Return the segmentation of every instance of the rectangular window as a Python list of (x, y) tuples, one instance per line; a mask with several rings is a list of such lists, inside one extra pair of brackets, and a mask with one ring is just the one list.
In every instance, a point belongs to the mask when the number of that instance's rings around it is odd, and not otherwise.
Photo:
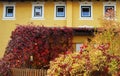
[(66, 18), (66, 3), (64, 2), (55, 2), (54, 13), (54, 19), (57, 20), (65, 20)]
[(115, 7), (113, 6), (105, 6), (105, 10), (104, 8), (105, 12), (105, 17), (108, 18), (114, 18), (115, 16), (115, 12), (114, 14), (115, 10)]
[(3, 20), (9, 20), (13, 19), (14, 21), (15, 17), (15, 3), (10, 3), (12, 4), (6, 3), (4, 3), (4, 7), (3, 16)]
[(93, 15), (92, 14), (92, 2), (80, 2), (80, 19), (83, 20), (92, 20), (93, 16), (92, 18)]
[(81, 17), (91, 17), (91, 6), (81, 6)]
[(42, 17), (42, 6), (34, 6), (34, 17)]
[(77, 45), (76, 43), (76, 52), (80, 52), (82, 49), (83, 44), (82, 43), (78, 43)]
[(5, 18), (6, 17), (13, 17), (13, 12), (14, 14), (13, 10), (14, 12), (14, 7), (12, 6), (6, 6)]
[(65, 17), (65, 6), (56, 6), (56, 17)]
[(37, 20), (37, 19), (40, 20), (45, 20), (43, 19), (44, 17), (44, 2), (37, 2), (39, 3), (35, 2), (32, 2), (32, 19)]
[(105, 19), (113, 19), (111, 20), (116, 19), (116, 2), (103, 2), (104, 6), (103, 4), (103, 17), (105, 17)]

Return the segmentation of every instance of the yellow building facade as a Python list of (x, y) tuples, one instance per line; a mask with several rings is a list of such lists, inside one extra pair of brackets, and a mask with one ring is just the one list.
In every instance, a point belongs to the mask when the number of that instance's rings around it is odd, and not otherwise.
[[(100, 18), (103, 18), (104, 14), (105, 15), (107, 7), (108, 8), (113, 8), (116, 14), (116, 20), (119, 21), (120, 21), (120, 11), (119, 9), (120, 5), (120, 1), (98, 1), (96, 0), (88, 2), (89, 1), (51, 1), (47, 0), (45, 1), (23, 1), (25, 2), (19, 1), (9, 1), (11, 2), (5, 1), (1, 1), (0, 4), (0, 41), (0, 58), (3, 57), (5, 50), (9, 40), (10, 40), (11, 32), (16, 28), (17, 24), (28, 24), (33, 23), (33, 24), (42, 26), (43, 25), (47, 27), (64, 27), (64, 26), (76, 28), (84, 28), (82, 27), (89, 28), (100, 27)], [(91, 36), (74, 36), (73, 43), (78, 44), (82, 43), (88, 38), (93, 37)], [(37, 13), (41, 13), (42, 15), (37, 14)], [(76, 45), (75, 46), (76, 48)]]

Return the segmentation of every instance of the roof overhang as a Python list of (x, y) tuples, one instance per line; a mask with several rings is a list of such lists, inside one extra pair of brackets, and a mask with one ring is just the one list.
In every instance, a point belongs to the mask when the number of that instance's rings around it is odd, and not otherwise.
[(83, 27), (85, 28), (73, 28), (73, 32), (74, 36), (94, 36), (95, 28), (89, 28)]
[[(99, 27), (95, 28), (73, 28), (74, 37), (75, 36), (94, 36), (95, 34), (95, 32), (100, 33), (101, 33), (107, 30), (107, 29), (102, 27)], [(120, 33), (120, 28), (117, 28), (113, 29), (113, 32), (116, 33)]]

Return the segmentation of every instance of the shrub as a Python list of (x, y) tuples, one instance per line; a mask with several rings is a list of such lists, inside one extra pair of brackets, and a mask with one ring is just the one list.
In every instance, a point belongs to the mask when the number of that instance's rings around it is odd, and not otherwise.
[[(6, 56), (12, 53), (13, 56), (12, 59), (10, 55), (9, 59), (10, 57), (10, 60), (6, 61), (7, 60), (2, 60), (2, 62), (5, 61), (5, 66), (9, 66), (8, 69), (13, 68), (11, 67), (22, 68), (48, 68), (49, 66), (49, 61), (52, 60), (58, 56), (58, 54), (62, 53), (63, 55), (67, 50), (71, 50), (72, 48), (72, 29), (66, 27), (62, 28), (56, 28), (58, 27), (53, 28), (49, 28), (41, 26), (33, 26), (33, 24), (31, 24), (28, 26), (24, 25), (24, 26), (19, 25), (12, 33), (11, 38), (6, 49), (5, 54), (3, 59), (8, 57), (6, 57)], [(4, 68), (4, 67), (0, 69), (3, 70)], [(3, 76), (7, 76), (7, 73), (6, 75)], [(3, 63), (2, 65), (4, 65)], [(7, 64), (8, 63), (10, 64)]]
[(117, 75), (115, 76), (119, 75), (115, 73), (118, 73), (120, 69), (119, 67), (118, 67), (120, 63), (120, 57), (115, 56), (111, 55), (110, 56), (107, 52), (106, 55), (103, 51), (99, 50), (95, 50), (91, 51), (84, 51), (81, 53), (82, 52), (78, 53), (72, 53), (64, 55), (60, 55), (59, 57), (54, 60), (50, 62), (50, 69), (49, 67), (47, 74), (48, 72), (48, 76), (64, 76), (62, 75), (69, 76), (78, 76), (78, 75), (82, 76), (86, 74), (88, 76), (112, 76), (110, 75), (115, 74)]
[(6, 55), (5, 54), (4, 59), (3, 57), (0, 61), (0, 76), (10, 76), (10, 69), (9, 71), (10, 67), (14, 67), (14, 65), (10, 65), (10, 62), (14, 61), (13, 60), (13, 55), (14, 54), (10, 53)]
[[(86, 49), (83, 48), (80, 52), (81, 53), (72, 53), (67, 55), (63, 55), (58, 58), (57, 58), (53, 61), (51, 61), (50, 68), (48, 71), (48, 76), (52, 76), (57, 75), (57, 76), (62, 75), (70, 76), (71, 74), (72, 76), (81, 75), (86, 74), (88, 76), (111, 76), (111, 74), (114, 74), (116, 76), (120, 76), (120, 45), (120, 32), (119, 34), (120, 23), (113, 20), (103, 20), (102, 25), (102, 30), (95, 32), (95, 35), (93, 39), (88, 43), (88, 42), (82, 47), (86, 47)], [(87, 44), (87, 48), (86, 46)]]

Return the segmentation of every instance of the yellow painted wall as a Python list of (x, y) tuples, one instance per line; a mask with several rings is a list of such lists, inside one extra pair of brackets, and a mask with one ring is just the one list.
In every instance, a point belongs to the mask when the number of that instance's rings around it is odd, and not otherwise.
[(120, 21), (120, 1), (117, 1), (116, 7), (117, 5), (116, 10), (117, 10), (116, 13), (116, 17), (117, 21)]
[(103, 16), (103, 9), (102, 11), (103, 7), (103, 2), (94, 2), (92, 3), (93, 11), (93, 19), (91, 20), (81, 20), (80, 17), (80, 13), (79, 15), (80, 11), (80, 3), (78, 2), (74, 2), (73, 5), (73, 17), (72, 21), (73, 19), (73, 24), (75, 27), (80, 26), (85, 26), (83, 25), (92, 26), (96, 26), (96, 27), (100, 26), (99, 23), (99, 18), (102, 18)]
[(94, 36), (74, 36), (73, 41), (73, 43), (83, 43), (88, 39), (86, 38), (90, 38), (90, 39)]
[(74, 36), (73, 41), (73, 46), (74, 52), (76, 48), (76, 44), (81, 44), (79, 43), (83, 44), (82, 43), (84, 44), (87, 40), (88, 38), (91, 39), (94, 37), (92, 36)]
[[(99, 22), (99, 18), (102, 18), (103, 14), (103, 5), (102, 0), (100, 3), (99, 1), (93, 2), (93, 20), (80, 20), (80, 15), (79, 17), (80, 10), (79, 12), (80, 8), (80, 2), (76, 1), (70, 2), (72, 1), (67, 1), (66, 4), (66, 13), (67, 19), (65, 20), (54, 20), (54, 2), (48, 1), (46, 3), (45, 1), (44, 8), (44, 20), (34, 20), (30, 19), (32, 18), (32, 3), (30, 2), (16, 2), (16, 20), (2, 20), (3, 10), (3, 4), (4, 3), (0, 2), (0, 36), (1, 34), (0, 39), (0, 59), (3, 56), (4, 52), (9, 40), (10, 40), (10, 36), (12, 31), (16, 28), (16, 24), (28, 24), (32, 22), (35, 24), (40, 25), (48, 26), (52, 27), (56, 26), (54, 27), (64, 27), (62, 26), (76, 27), (85, 25), (96, 26), (100, 26)], [(120, 21), (120, 16), (119, 11), (120, 13), (119, 6), (120, 8), (120, 3), (118, 0), (117, 2), (116, 8), (117, 12), (117, 20)], [(81, 42), (88, 38), (86, 37), (74, 37), (73, 42)]]
[(15, 10), (16, 8), (16, 17), (15, 15), (16, 20), (2, 20), (3, 10), (3, 3), (0, 2), (0, 36), (1, 34), (0, 39), (0, 58), (3, 57), (5, 49), (8, 43), (8, 42), (10, 39), (11, 32), (16, 28), (16, 24), (26, 24), (33, 23), (37, 25), (43, 25), (52, 27), (55, 26), (62, 27), (66, 25), (66, 20), (54, 20), (54, 2), (49, 2), (45, 3), (44, 8), (44, 14), (45, 14), (44, 16), (45, 20), (32, 20), (32, 3), (30, 2), (17, 2), (16, 5)]

